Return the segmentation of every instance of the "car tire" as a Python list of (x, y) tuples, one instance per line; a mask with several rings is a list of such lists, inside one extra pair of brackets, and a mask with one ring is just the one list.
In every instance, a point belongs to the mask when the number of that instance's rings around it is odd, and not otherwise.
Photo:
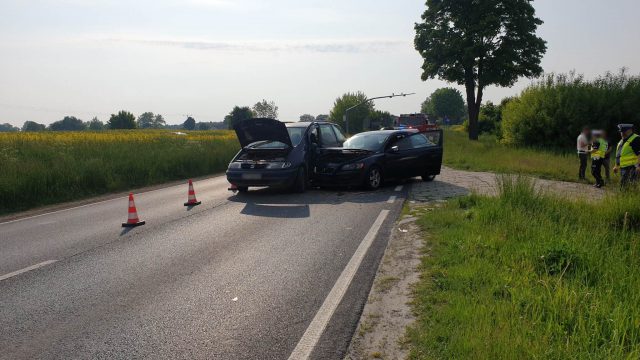
[(307, 183), (306, 172), (304, 167), (300, 167), (298, 171), (296, 179), (292, 190), (297, 193), (303, 193), (306, 191)]
[(248, 191), (248, 187), (246, 186), (240, 186), (236, 188), (239, 193), (247, 193)]
[(365, 181), (364, 185), (366, 189), (371, 190), (375, 190), (379, 189), (382, 183), (382, 173), (380, 167), (376, 166), (371, 166), (368, 170), (365, 176)]
[(422, 175), (422, 180), (425, 182), (433, 182), (436, 177), (436, 175)]

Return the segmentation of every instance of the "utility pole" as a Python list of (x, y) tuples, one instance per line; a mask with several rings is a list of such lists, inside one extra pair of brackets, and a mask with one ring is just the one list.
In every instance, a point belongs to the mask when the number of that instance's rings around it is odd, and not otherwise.
[(406, 93), (396, 94), (392, 93), (391, 95), (369, 98), (354, 106), (346, 110), (343, 116), (343, 120), (345, 124), (345, 129), (347, 134), (350, 134), (349, 128), (348, 115), (349, 111), (350, 111), (362, 105), (377, 99), (389, 98), (400, 97), (405, 97), (410, 95), (414, 95), (416, 93), (412, 93), (404, 94)]

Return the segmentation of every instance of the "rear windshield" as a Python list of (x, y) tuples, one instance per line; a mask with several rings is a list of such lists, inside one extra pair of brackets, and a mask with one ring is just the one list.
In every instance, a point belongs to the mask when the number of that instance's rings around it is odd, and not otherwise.
[(382, 148), (389, 136), (389, 134), (381, 133), (362, 133), (354, 136), (350, 138), (344, 143), (343, 147), (347, 149), (359, 149), (373, 151), (377, 151)]
[(288, 127), (287, 130), (289, 134), (292, 144), (294, 147), (300, 144), (304, 136), (306, 129), (305, 127)]

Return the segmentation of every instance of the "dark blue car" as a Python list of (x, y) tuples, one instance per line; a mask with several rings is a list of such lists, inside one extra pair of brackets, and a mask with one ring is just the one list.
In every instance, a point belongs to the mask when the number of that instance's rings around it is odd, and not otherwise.
[(249, 187), (273, 187), (289, 189), (299, 192), (304, 192), (315, 174), (316, 163), (322, 149), (340, 147), (346, 139), (338, 126), (328, 122), (307, 122), (285, 123), (272, 119), (258, 118), (243, 121), (234, 127), (242, 149), (229, 164), (226, 174), (229, 182), (241, 192), (246, 192)]
[(382, 130), (361, 133), (353, 136), (346, 141), (341, 148), (322, 149), (317, 165), (315, 179), (319, 184), (361, 186), (372, 190), (380, 187), (385, 180), (410, 178), (419, 176), (425, 181), (433, 181), (435, 177), (440, 174), (443, 152), (443, 135), (442, 130), (419, 132), (415, 130)]

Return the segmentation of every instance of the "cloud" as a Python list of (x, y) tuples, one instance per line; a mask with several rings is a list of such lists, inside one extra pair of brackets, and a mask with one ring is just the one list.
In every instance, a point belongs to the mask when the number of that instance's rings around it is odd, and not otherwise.
[(374, 52), (388, 52), (409, 45), (409, 41), (394, 39), (349, 39), (335, 40), (327, 39), (293, 40), (237, 41), (221, 41), (163, 38), (108, 37), (99, 39), (105, 41), (123, 43), (130, 43), (142, 45), (173, 47), (198, 50), (215, 51), (262, 52), (299, 52), (322, 53), (351, 53)]

